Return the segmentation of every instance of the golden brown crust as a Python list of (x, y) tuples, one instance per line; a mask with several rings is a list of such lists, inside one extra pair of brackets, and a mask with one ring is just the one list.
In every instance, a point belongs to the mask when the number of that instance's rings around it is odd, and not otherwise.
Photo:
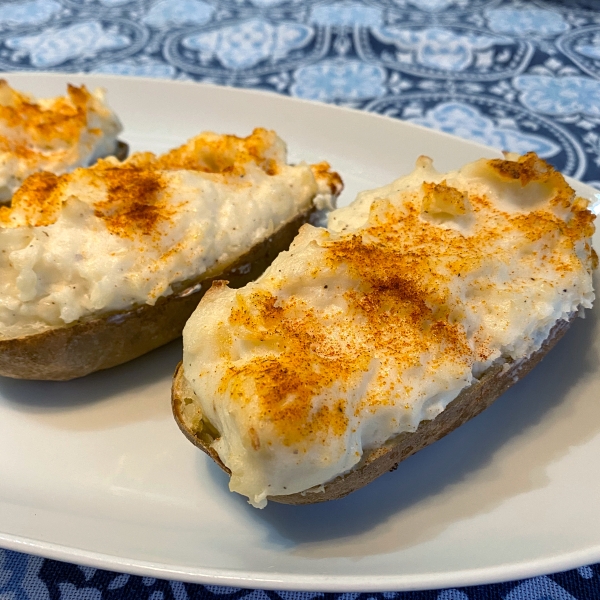
[(93, 102), (93, 96), (84, 85), (79, 87), (67, 84), (67, 95), (52, 98), (49, 104), (44, 105), (27, 94), (11, 88), (6, 80), (0, 78), (0, 88), (3, 94), (9, 101), (0, 105), (0, 120), (11, 130), (20, 134), (16, 139), (1, 137), (0, 147), (23, 158), (30, 158), (32, 152), (25, 140), (31, 140), (37, 145), (42, 145), (50, 141), (58, 140), (68, 147), (75, 144), (79, 139), (82, 129), (87, 126), (90, 106)]
[[(434, 420), (421, 422), (415, 433), (401, 433), (380, 448), (365, 452), (361, 461), (355, 468), (327, 483), (302, 492), (283, 496), (268, 497), (268, 500), (286, 504), (309, 504), (341, 498), (366, 485), (381, 475), (395, 468), (400, 462), (426, 446), (440, 439), (487, 408), (511, 386), (532, 370), (567, 331), (572, 321), (561, 320), (554, 327), (540, 349), (524, 360), (493, 365), (478, 381), (462, 391)], [(219, 434), (207, 423), (203, 423), (202, 431), (194, 432), (185, 423), (183, 417), (183, 406), (187, 398), (192, 398), (194, 393), (185, 379), (181, 362), (175, 371), (172, 388), (172, 407), (175, 420), (187, 439), (211, 457), (225, 472), (230, 473), (210, 444)]]
[(232, 264), (204, 274), (195, 280), (187, 282), (172, 295), (159, 299), (154, 306), (145, 304), (123, 312), (103, 314), (93, 318), (83, 319), (68, 326), (53, 328), (40, 333), (0, 341), (0, 375), (22, 379), (53, 380), (68, 380), (127, 362), (179, 337), (187, 320), (206, 291), (215, 280), (227, 279), (232, 287), (240, 287), (259, 276), (280, 252), (287, 249), (301, 225), (308, 221), (315, 209), (311, 209), (286, 224), (270, 237), (250, 250)]
[[(124, 161), (128, 157), (129, 151), (129, 145), (121, 140), (117, 140), (117, 145), (113, 156), (120, 161)], [(58, 179), (55, 175), (46, 172), (42, 172), (34, 175), (38, 175), (38, 177), (32, 180), (28, 177), (30, 185), (33, 180), (34, 181), (40, 182), (40, 175), (43, 180), (44, 177)], [(11, 199), (5, 200), (0, 200), (0, 206), (11, 206)]]

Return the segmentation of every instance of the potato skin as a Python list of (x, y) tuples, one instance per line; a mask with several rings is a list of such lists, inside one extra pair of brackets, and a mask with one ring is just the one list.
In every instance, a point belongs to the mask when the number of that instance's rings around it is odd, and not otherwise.
[(127, 157), (129, 153), (129, 148), (128, 144), (120, 140), (117, 140), (117, 146), (114, 155), (119, 161), (124, 161)]
[(79, 320), (72, 324), (17, 338), (0, 339), (0, 375), (20, 379), (45, 380), (69, 380), (118, 365), (138, 357), (180, 336), (185, 324), (206, 291), (215, 280), (228, 280), (231, 287), (240, 287), (258, 277), (280, 252), (287, 249), (301, 225), (308, 221), (315, 209), (311, 209), (285, 224), (270, 237), (254, 247), (233, 263), (204, 274), (194, 280), (187, 282), (171, 295), (159, 299), (154, 306), (145, 304), (133, 307), (128, 311), (106, 313)]
[[(305, 491), (288, 495), (269, 496), (268, 501), (294, 505), (318, 503), (341, 498), (359, 489), (390, 470), (394, 470), (399, 463), (413, 454), (443, 437), (487, 408), (511, 386), (530, 372), (554, 346), (567, 331), (573, 319), (557, 321), (540, 349), (524, 360), (495, 365), (486, 371), (478, 381), (466, 388), (433, 420), (422, 421), (414, 433), (405, 432), (400, 434), (379, 448), (365, 452), (360, 463), (350, 471), (321, 486), (317, 486)], [(182, 403), (194, 393), (184, 377), (183, 366), (181, 362), (175, 371), (172, 388), (172, 409), (176, 422), (186, 438), (211, 457), (226, 473), (231, 474), (211, 445), (211, 435), (204, 432), (194, 432), (185, 423), (182, 417)]]

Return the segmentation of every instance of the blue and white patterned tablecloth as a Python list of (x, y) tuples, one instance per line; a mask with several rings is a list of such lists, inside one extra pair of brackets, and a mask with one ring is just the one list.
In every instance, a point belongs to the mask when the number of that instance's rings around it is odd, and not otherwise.
[[(515, 152), (535, 151), (565, 173), (600, 188), (600, 0), (343, 0), (0, 0), (0, 70), (112, 73), (210, 82), (225, 85), (256, 88), (378, 112)], [(114, 600), (130, 599), (309, 600), (326, 594), (241, 590), (164, 581), (80, 567), (0, 549), (0, 600)], [(528, 580), (468, 588), (423, 592), (327, 595), (328, 599), (445, 600), (577, 600), (600, 598), (600, 564)]]

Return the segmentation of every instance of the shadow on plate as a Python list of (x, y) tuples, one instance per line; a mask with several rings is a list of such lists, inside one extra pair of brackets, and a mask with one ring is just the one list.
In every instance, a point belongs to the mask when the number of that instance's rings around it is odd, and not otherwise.
[(157, 412), (164, 413), (166, 405), (170, 411), (170, 384), (173, 372), (182, 355), (181, 343), (179, 339), (125, 364), (66, 382), (28, 381), (0, 377), (0, 402), (8, 405), (10, 409), (42, 417), (50, 417), (55, 425), (71, 429), (96, 429), (137, 420), (142, 416), (147, 419)]
[[(431, 539), (455, 523), (490, 511), (511, 498), (548, 484), (547, 468), (575, 446), (582, 444), (600, 433), (600, 403), (594, 401), (600, 394), (600, 378), (597, 373), (600, 360), (599, 310), (589, 311), (586, 319), (577, 319), (567, 334), (537, 368), (483, 413), (444, 438), (400, 464), (396, 471), (385, 475), (366, 487), (340, 500), (315, 505), (291, 506), (271, 503), (262, 511), (244, 506), (252, 521), (267, 529), (267, 542), (302, 557), (312, 558), (378, 555), (410, 547)], [(209, 471), (227, 495), (227, 478), (216, 466)], [(243, 510), (244, 498), (233, 493), (236, 509)]]

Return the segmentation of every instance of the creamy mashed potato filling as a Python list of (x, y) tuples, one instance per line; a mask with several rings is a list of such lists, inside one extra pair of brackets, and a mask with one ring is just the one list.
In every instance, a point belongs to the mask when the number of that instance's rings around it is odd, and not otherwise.
[(359, 465), (365, 450), (379, 447), (400, 433), (415, 431), (421, 421), (435, 418), (460, 392), (497, 361), (523, 359), (539, 348), (555, 323), (593, 305), (591, 273), (597, 258), (590, 245), (594, 218), (585, 200), (577, 197), (560, 174), (533, 154), (501, 160), (480, 160), (448, 174), (436, 173), (430, 159), (421, 156), (413, 173), (382, 188), (361, 193), (352, 205), (330, 213), (328, 230), (304, 225), (288, 252), (282, 253), (260, 279), (239, 290), (213, 284), (184, 329), (184, 373), (197, 398), (188, 400), (183, 417), (193, 431), (204, 418), (221, 434), (211, 445), (231, 472), (230, 489), (248, 496), (252, 505), (263, 508), (269, 496), (297, 493), (327, 482)]
[(259, 129), (246, 138), (207, 133), (160, 157), (139, 152), (123, 163), (111, 158), (100, 160), (95, 166), (60, 176), (42, 172), (31, 176), (15, 194), (11, 207), (0, 207), (0, 336), (10, 338), (63, 326), (90, 315), (124, 310), (140, 304), (152, 304), (205, 274), (230, 265), (281, 226), (315, 206), (330, 206), (341, 189), (341, 180), (326, 163), (287, 165), (285, 144), (273, 132)]
[(10, 200), (14, 192), (29, 175), (42, 170), (61, 174), (78, 167), (90, 165), (100, 157), (115, 153), (118, 144), (117, 137), (122, 130), (121, 122), (106, 103), (104, 91), (100, 88), (90, 93), (85, 86), (79, 87), (68, 85), (67, 96), (39, 99), (12, 89), (5, 80), (0, 80), (0, 202)]

